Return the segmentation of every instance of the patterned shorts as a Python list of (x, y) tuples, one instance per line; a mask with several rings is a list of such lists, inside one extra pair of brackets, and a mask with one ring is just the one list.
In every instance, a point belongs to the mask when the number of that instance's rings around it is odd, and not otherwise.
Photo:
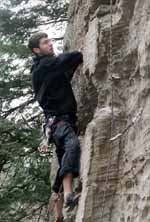
[(68, 115), (64, 115), (59, 118), (49, 119), (48, 120), (45, 129), (45, 134), (46, 134), (49, 141), (53, 142), (56, 146), (56, 153), (59, 165), (59, 168), (56, 173), (56, 176), (52, 189), (57, 193), (63, 190), (62, 186), (62, 182), (64, 175), (68, 173), (72, 173), (74, 177), (75, 177), (79, 176), (80, 162), (80, 142), (77, 135), (78, 131), (78, 125), (76, 125), (76, 119), (74, 122)]

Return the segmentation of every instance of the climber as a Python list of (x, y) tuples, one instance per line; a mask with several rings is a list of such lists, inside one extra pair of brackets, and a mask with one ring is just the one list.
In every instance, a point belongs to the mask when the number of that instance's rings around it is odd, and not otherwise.
[[(80, 144), (78, 136), (78, 128), (77, 123), (78, 119), (77, 112), (77, 104), (71, 85), (71, 80), (75, 71), (80, 64), (83, 63), (83, 55), (80, 51), (64, 52), (56, 56), (51, 39), (49, 39), (47, 34), (43, 32), (39, 32), (30, 37), (28, 44), (28, 46), (34, 55), (31, 69), (32, 79), (32, 85), (36, 99), (43, 110), (45, 118), (45, 128), (50, 130), (48, 131), (49, 140), (55, 144), (57, 157), (58, 158), (59, 168), (56, 175), (55, 181), (52, 188), (56, 197), (55, 205), (54, 208), (56, 221), (63, 221), (63, 216), (62, 209), (63, 205), (72, 210), (77, 203), (80, 195), (73, 193), (73, 179), (79, 176), (80, 162)], [(39, 152), (47, 152), (48, 148), (47, 146), (43, 146), (43, 148), (39, 148)]]

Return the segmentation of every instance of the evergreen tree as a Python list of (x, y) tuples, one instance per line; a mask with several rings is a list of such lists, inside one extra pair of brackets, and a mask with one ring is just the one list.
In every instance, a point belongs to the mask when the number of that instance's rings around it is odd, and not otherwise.
[[(30, 0), (9, 0), (5, 1), (1, 0), (0, 15), (0, 90), (0, 171), (0, 217), (2, 222), (33, 221), (33, 218), (37, 218), (37, 222), (41, 216), (43, 221), (46, 221), (45, 212), (51, 192), (49, 173), (50, 175), (50, 165), (51, 153), (48, 155), (41, 155), (36, 151), (41, 139), (41, 126), (43, 118), (42, 111), (34, 99), (31, 83), (30, 66), (31, 68), (31, 53), (26, 46), (28, 39), (34, 32), (43, 31), (45, 27), (49, 28), (53, 24), (59, 30), (67, 21), (67, 15), (68, 3), (60, 0), (48, 0), (35, 2)], [(52, 39), (62, 44), (63, 36)]]

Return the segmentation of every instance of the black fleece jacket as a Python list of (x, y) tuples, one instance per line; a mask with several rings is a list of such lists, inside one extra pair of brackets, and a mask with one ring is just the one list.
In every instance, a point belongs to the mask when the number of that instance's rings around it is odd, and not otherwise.
[(71, 85), (71, 80), (75, 71), (79, 64), (83, 63), (83, 55), (81, 52), (77, 51), (72, 51), (74, 52), (65, 52), (58, 55), (58, 56), (54, 55), (50, 56), (46, 55), (44, 55), (33, 57), (33, 64), (31, 68), (32, 78), (32, 85), (35, 95), (36, 96), (45, 78), (48, 76), (48, 86), (45, 91), (44, 89), (44, 94), (42, 98), (42, 100), (39, 105), (40, 105), (44, 112), (46, 118), (48, 114), (54, 115), (69, 114), (76, 114), (77, 112), (77, 105), (76, 101)]

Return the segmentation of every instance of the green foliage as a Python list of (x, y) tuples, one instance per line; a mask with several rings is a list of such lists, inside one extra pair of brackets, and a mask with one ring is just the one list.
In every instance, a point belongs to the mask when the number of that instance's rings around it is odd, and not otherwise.
[(28, 48), (25, 45), (21, 44), (18, 43), (12, 40), (11, 41), (10, 43), (4, 43), (4, 41), (0, 41), (0, 54), (4, 54), (7, 53), (13, 55), (17, 55), (17, 57), (19, 56), (21, 58), (27, 58), (28, 55), (29, 57), (30, 52)]
[(1, 0), (0, 19), (0, 98), (0, 182), (0, 221), (5, 222), (13, 222), (26, 221), (26, 218), (32, 219), (38, 211), (39, 219), (41, 210), (47, 207), (48, 201), (51, 194), (50, 177), (49, 179), (50, 169), (50, 164), (51, 154), (43, 156), (37, 152), (37, 148), (41, 140), (41, 127), (43, 116), (37, 103), (33, 100), (33, 95), (30, 72), (31, 62), (31, 53), (27, 47), (26, 47), (29, 36), (34, 32), (38, 31), (47, 24), (60, 24), (60, 22), (67, 21), (67, 15), (68, 3), (62, 0), (49, 0), (43, 1), (39, 4), (35, 5), (27, 4), (33, 2), (30, 0)]
[[(40, 131), (34, 128), (30, 129), (11, 122), (6, 120), (0, 122), (0, 133), (2, 136), (0, 140), (0, 166), (2, 179), (0, 181), (1, 186), (0, 187), (0, 205), (1, 221), (7, 221), (6, 218), (10, 221), (9, 218), (14, 221), (17, 220), (18, 216), (20, 217), (21, 212), (26, 215), (26, 210), (27, 206), (32, 206), (37, 205), (41, 203), (47, 205), (48, 201), (51, 191), (49, 175), (50, 171), (50, 156), (43, 157), (37, 152), (37, 148), (39, 143)], [(17, 207), (19, 203), (22, 207), (25, 206), (24, 211)], [(15, 212), (19, 210), (19, 213)]]

